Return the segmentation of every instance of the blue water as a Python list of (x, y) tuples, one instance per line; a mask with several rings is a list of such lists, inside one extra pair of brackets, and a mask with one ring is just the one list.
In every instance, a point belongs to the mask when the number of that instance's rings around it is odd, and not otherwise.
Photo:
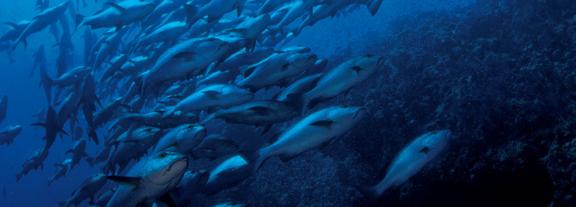
[[(13, 60), (6, 54), (0, 53), (0, 95), (7, 95), (9, 99), (8, 117), (3, 123), (0, 128), (12, 124), (21, 124), (26, 128), (11, 146), (0, 146), (0, 188), (6, 189), (7, 196), (0, 196), (0, 207), (57, 206), (57, 202), (66, 200), (69, 196), (84, 179), (99, 171), (83, 161), (63, 178), (48, 186), (48, 180), (57, 171), (53, 163), (58, 163), (66, 158), (65, 151), (72, 145), (72, 141), (66, 137), (57, 139), (42, 170), (32, 172), (16, 183), (15, 176), (27, 158), (43, 145), (41, 128), (31, 126), (36, 120), (35, 115), (45, 108), (48, 104), (39, 83), (38, 73), (29, 76), (32, 66), (32, 53), (42, 44), (46, 46), (47, 56), (51, 75), (55, 73), (55, 61), (57, 53), (57, 47), (53, 47), (54, 39), (46, 30), (32, 35), (28, 41), (28, 48), (18, 47), (11, 56)], [(400, 34), (390, 33), (390, 23), (402, 18), (415, 16), (432, 11), (450, 13), (469, 5), (473, 0), (385, 0), (376, 16), (371, 16), (364, 6), (333, 18), (323, 20), (311, 27), (306, 28), (300, 35), (285, 45), (301, 45), (309, 47), (318, 56), (329, 59), (334, 58), (342, 58), (343, 54), (349, 57), (363, 55), (368, 51), (373, 51), (374, 44), (384, 38)], [(0, 22), (10, 21), (17, 22), (21, 20), (32, 18), (36, 13), (34, 9), (35, 0), (24, 0), (18, 1), (0, 0)], [(80, 29), (74, 35), (73, 41), (75, 45), (75, 65), (82, 64), (82, 42)], [(80, 8), (79, 13), (84, 14), (90, 14), (99, 9), (104, 2), (88, 0), (89, 6)], [(87, 152), (91, 155), (95, 155), (98, 148), (91, 143)], [(56, 5), (63, 1), (53, 0), (50, 5)], [(2, 26), (0, 34), (7, 30)]]

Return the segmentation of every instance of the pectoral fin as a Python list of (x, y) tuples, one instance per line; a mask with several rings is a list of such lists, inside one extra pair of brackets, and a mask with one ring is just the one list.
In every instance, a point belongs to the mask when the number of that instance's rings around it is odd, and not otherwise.
[(255, 106), (250, 108), (249, 109), (249, 110), (259, 115), (269, 115), (270, 113), (270, 109), (266, 107), (260, 106)]
[(214, 99), (216, 99), (220, 96), (220, 92), (216, 91), (203, 91), (202, 93), (207, 97)]
[(236, 8), (237, 6), (237, 16), (241, 16), (244, 8), (243, 0), (242, 2), (237, 3)]
[(332, 120), (320, 120), (315, 122), (308, 124), (312, 126), (322, 127), (330, 129), (335, 122)]
[(181, 52), (173, 56), (174, 59), (189, 59), (193, 58), (196, 54), (197, 53), (191, 52)]
[(3, 23), (13, 28), (14, 29), (18, 27), (19, 26), (15, 23), (11, 22), (5, 22)]
[(135, 186), (139, 185), (142, 179), (143, 178), (137, 177), (136, 177), (118, 176), (107, 176), (106, 178), (117, 183), (128, 185), (132, 185)]

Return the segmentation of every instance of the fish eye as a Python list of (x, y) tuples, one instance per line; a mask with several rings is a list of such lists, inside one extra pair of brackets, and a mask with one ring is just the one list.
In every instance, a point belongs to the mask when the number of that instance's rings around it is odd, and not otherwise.
[(160, 158), (164, 158), (168, 156), (168, 153), (166, 152), (162, 152), (157, 156)]

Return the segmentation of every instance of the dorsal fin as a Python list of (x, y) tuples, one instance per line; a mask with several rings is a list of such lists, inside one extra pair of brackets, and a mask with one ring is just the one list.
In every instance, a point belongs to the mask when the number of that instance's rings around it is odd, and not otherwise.
[(126, 13), (126, 9), (125, 8), (121, 6), (116, 3), (112, 2), (108, 2), (107, 4), (111, 7), (115, 8), (116, 9), (122, 13)]
[(14, 29), (18, 27), (19, 26), (15, 23), (11, 22), (7, 22), (3, 23), (13, 28)]

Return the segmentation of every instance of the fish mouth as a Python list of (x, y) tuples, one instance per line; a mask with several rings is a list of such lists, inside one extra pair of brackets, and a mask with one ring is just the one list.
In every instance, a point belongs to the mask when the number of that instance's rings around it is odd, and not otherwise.
[(175, 168), (178, 166), (183, 163), (184, 166), (182, 167), (183, 169), (187, 168), (188, 164), (188, 158), (184, 156), (182, 156), (182, 157), (174, 161), (168, 168), (166, 172), (170, 172)]
[(367, 113), (367, 109), (364, 107), (361, 107), (357, 108), (353, 115), (353, 119), (357, 119), (362, 117), (363, 115)]

